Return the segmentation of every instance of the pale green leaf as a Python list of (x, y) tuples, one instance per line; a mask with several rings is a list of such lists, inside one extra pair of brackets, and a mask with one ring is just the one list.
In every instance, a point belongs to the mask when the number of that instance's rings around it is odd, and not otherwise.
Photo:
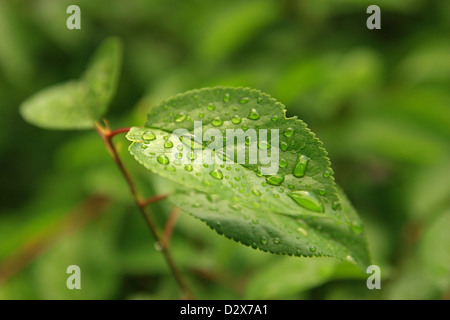
[[(170, 199), (181, 208), (204, 221), (219, 233), (249, 246), (274, 253), (302, 256), (332, 256), (358, 264), (361, 269), (365, 269), (369, 263), (367, 248), (361, 221), (342, 192), (336, 188), (327, 155), (320, 142), (301, 120), (294, 118), (286, 119), (284, 106), (271, 97), (256, 90), (245, 88), (227, 88), (219, 87), (192, 91), (175, 97), (160, 104), (153, 109), (144, 128), (132, 128), (127, 136), (132, 143), (130, 153), (148, 169), (170, 180), (180, 183), (184, 187)], [(217, 129), (225, 136), (226, 129), (279, 129), (279, 140), (280, 168), (275, 176), (264, 176), (260, 173), (264, 166), (259, 161), (255, 164), (232, 162), (221, 164), (215, 163), (207, 165), (200, 163), (182, 164), (179, 158), (181, 148), (190, 144), (171, 134), (174, 130), (184, 128), (194, 135), (194, 121), (202, 121), (202, 131)], [(193, 145), (196, 158), (211, 150), (200, 141)], [(299, 159), (307, 159), (303, 172), (298, 174)], [(277, 185), (272, 184), (277, 177), (283, 178)], [(264, 139), (259, 132), (259, 143)], [(264, 148), (258, 144), (259, 150)]]

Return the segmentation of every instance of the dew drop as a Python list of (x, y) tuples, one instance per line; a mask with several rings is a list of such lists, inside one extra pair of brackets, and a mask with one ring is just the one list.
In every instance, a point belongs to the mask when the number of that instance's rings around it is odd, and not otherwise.
[(186, 171), (191, 172), (193, 171), (193, 169), (192, 165), (188, 164), (184, 167)]
[(280, 243), (280, 239), (278, 238), (274, 238), (273, 240), (274, 244), (279, 244)]
[(310, 249), (309, 250), (314, 253), (315, 251), (316, 253), (316, 248), (314, 247), (310, 247)]
[(258, 104), (262, 102), (263, 100), (262, 96), (261, 98), (260, 96), (258, 99), (257, 97), (257, 102)]
[(177, 114), (175, 118), (175, 122), (179, 123), (180, 122), (184, 121), (186, 118), (186, 114), (182, 112), (178, 114)]
[(294, 133), (294, 130), (291, 128), (287, 128), (285, 132), (284, 131), (284, 135), (287, 137), (291, 137)]
[(326, 193), (326, 189), (320, 189), (318, 190), (320, 195), (325, 195)]
[(298, 227), (297, 230), (297, 231), (303, 235), (304, 236), (308, 236), (308, 232), (304, 229), (302, 227)]
[(167, 141), (164, 143), (164, 147), (167, 148), (172, 148), (173, 147), (173, 143), (171, 141)]
[(283, 159), (280, 159), (279, 162), (279, 167), (282, 168), (286, 167), (288, 163), (287, 160)]
[(247, 97), (245, 97), (239, 100), (240, 105), (241, 104), (246, 104), (249, 100), (249, 98)]
[(256, 109), (252, 108), (249, 114), (248, 118), (252, 120), (256, 120), (260, 119), (260, 115)]
[(297, 256), (301, 256), (302, 254), (302, 252), (299, 248), (297, 251), (296, 249), (295, 255)]
[(147, 142), (152, 141), (156, 139), (156, 137), (154, 133), (150, 131), (148, 131), (144, 133), (143, 132), (142, 139), (145, 141), (143, 142)]
[(199, 113), (198, 116), (199, 118), (203, 118), (204, 117), (204, 113)]
[(164, 155), (159, 155), (157, 158), (158, 163), (165, 165), (169, 164), (169, 162), (170, 162), (168, 157)]
[(260, 196), (261, 194), (262, 193), (257, 190), (255, 188), (253, 191), (252, 189), (252, 194), (256, 196)]
[(288, 147), (288, 144), (286, 142), (282, 141), (280, 145), (281, 149), (284, 151), (286, 151)]
[(284, 180), (284, 176), (282, 175), (272, 175), (274, 176), (267, 177), (266, 180), (268, 184), (275, 185), (277, 186), (281, 184)]
[(278, 117), (274, 116), (276, 117), (272, 117), (271, 120), (271, 121), (275, 122), (278, 121)]
[(304, 155), (299, 155), (297, 159), (297, 162), (295, 167), (293, 171), (293, 175), (296, 177), (303, 177), (305, 173), (306, 168), (310, 160), (310, 158)]
[(215, 110), (215, 106), (212, 104), (208, 104), (206, 108), (207, 108), (207, 110), (211, 111)]
[(223, 101), (226, 102), (230, 101), (230, 94), (228, 93), (227, 92), (224, 96)]
[(218, 127), (222, 125), (223, 123), (223, 122), (219, 117), (215, 117), (212, 121), (212, 123), (211, 121), (212, 125)]
[(222, 171), (218, 170), (219, 169), (214, 169), (214, 170), (210, 172), (210, 175), (214, 178), (220, 180), (224, 179), (223, 178), (223, 175)]
[(264, 236), (263, 238), (262, 236), (260, 240), (263, 245), (267, 244), (267, 238)]
[(326, 178), (330, 177), (331, 173), (331, 172), (327, 170), (327, 171), (324, 172), (323, 176)]
[(259, 141), (257, 145), (259, 149), (263, 150), (267, 150), (267, 149), (271, 148), (271, 146), (268, 142), (264, 141)]
[(242, 120), (241, 117), (240, 117), (237, 115), (235, 115), (231, 120), (231, 121), (233, 124), (237, 124), (241, 123)]
[(308, 191), (292, 191), (292, 192), (288, 194), (297, 204), (309, 210), (317, 212), (322, 212), (324, 211), (323, 204), (314, 194)]

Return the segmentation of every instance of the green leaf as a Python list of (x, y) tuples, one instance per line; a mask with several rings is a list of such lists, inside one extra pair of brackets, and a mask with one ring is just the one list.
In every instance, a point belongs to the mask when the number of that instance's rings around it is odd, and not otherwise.
[[(302, 256), (332, 256), (355, 263), (364, 271), (369, 263), (368, 251), (361, 221), (342, 192), (335, 185), (329, 160), (322, 144), (301, 120), (294, 118), (286, 119), (284, 106), (268, 95), (248, 88), (228, 88), (218, 87), (192, 91), (179, 95), (160, 104), (152, 109), (145, 128), (132, 128), (126, 137), (132, 142), (129, 150), (136, 160), (152, 171), (183, 186), (171, 199), (173, 203), (202, 220), (219, 233), (249, 246), (274, 253)], [(200, 138), (199, 128), (195, 130), (194, 121), (201, 121), (202, 132), (216, 128), (225, 138), (227, 129), (255, 129), (257, 134), (256, 148), (259, 152), (271, 144), (271, 153), (279, 152), (279, 166), (277, 174), (269, 176), (261, 175), (262, 170), (267, 168), (259, 158), (256, 164), (240, 163), (229, 154), (224, 164), (214, 163), (209, 164), (197, 163), (183, 164), (183, 153), (187, 146), (191, 146), (197, 160), (212, 150)], [(185, 129), (198, 140), (194, 143), (185, 137), (181, 139), (171, 132), (177, 129)], [(279, 149), (272, 140), (273, 132), (266, 138), (259, 129), (279, 130)], [(212, 155), (223, 157), (223, 151), (219, 147)], [(228, 145), (234, 142), (227, 140)]]
[(37, 126), (48, 129), (88, 129), (94, 127), (95, 121), (102, 117), (106, 112), (111, 100), (115, 93), (119, 76), (122, 56), (122, 49), (121, 42), (116, 38), (109, 38), (103, 42), (93, 57), (88, 68), (80, 80), (74, 80), (66, 83), (54, 85), (35, 94), (22, 103), (20, 111), (25, 120)]

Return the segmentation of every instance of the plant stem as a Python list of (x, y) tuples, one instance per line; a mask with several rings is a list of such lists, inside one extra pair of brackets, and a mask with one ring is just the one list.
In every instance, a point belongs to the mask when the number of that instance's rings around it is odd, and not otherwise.
[[(128, 185), (134, 201), (145, 221), (154, 239), (159, 246), (172, 273), (183, 294), (186, 299), (193, 299), (193, 296), (186, 283), (181, 273), (178, 269), (167, 247), (159, 234), (156, 224), (146, 208), (146, 205), (163, 199), (167, 197), (167, 195), (153, 197), (146, 201), (142, 201), (139, 196), (136, 185), (128, 171), (121, 160), (115, 147), (112, 142), (112, 138), (119, 133), (124, 133), (130, 130), (127, 128), (119, 129), (112, 131), (109, 129), (109, 125), (105, 122), (106, 126), (104, 127), (97, 123), (96, 124), (96, 129), (104, 142), (109, 153), (124, 177)], [(150, 203), (149, 201), (153, 199)]]

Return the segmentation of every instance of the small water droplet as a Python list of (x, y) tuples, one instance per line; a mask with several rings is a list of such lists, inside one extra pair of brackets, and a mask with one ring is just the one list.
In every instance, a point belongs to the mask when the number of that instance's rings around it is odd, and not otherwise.
[(324, 172), (323, 176), (326, 178), (330, 177), (331, 173), (329, 170), (328, 170)]
[(148, 146), (143, 144), (141, 145), (141, 149), (145, 150), (146, 148), (147, 150)]
[(242, 120), (241, 117), (240, 117), (237, 115), (236, 115), (232, 117), (231, 121), (233, 124), (237, 124), (241, 123)]
[(219, 169), (214, 169), (214, 170), (210, 172), (210, 175), (214, 178), (220, 180), (224, 179), (223, 178), (223, 175), (222, 171), (218, 170)]
[(193, 169), (192, 165), (188, 164), (184, 167), (186, 171), (191, 172), (193, 171)]
[(276, 117), (272, 117), (271, 120), (271, 121), (275, 122), (278, 121), (278, 117), (274, 116)]
[(168, 166), (164, 169), (168, 170), (166, 171), (175, 172), (176, 170), (177, 169), (173, 166)]
[(182, 112), (178, 114), (177, 114), (175, 118), (175, 122), (179, 123), (180, 122), (184, 121), (186, 118), (186, 114)]
[(356, 264), (356, 262), (354, 258), (350, 255), (347, 255), (345, 258), (346, 261)]
[(253, 191), (252, 189), (252, 193), (257, 196), (260, 196), (261, 195), (261, 191), (260, 193), (259, 191), (254, 189)]
[(260, 240), (263, 245), (267, 244), (267, 237), (263, 236), (263, 238), (262, 236)]
[(171, 141), (167, 141), (164, 143), (164, 147), (167, 148), (172, 148), (173, 147), (173, 143)]
[(257, 102), (258, 104), (262, 102), (263, 100), (263, 98), (262, 97), (258, 97), (257, 100)]
[(159, 155), (157, 158), (158, 163), (165, 165), (169, 164), (169, 162), (170, 162), (168, 157), (164, 155)]
[(258, 111), (256, 109), (252, 108), (249, 114), (248, 118), (252, 120), (256, 120), (260, 119), (260, 115)]
[(211, 121), (212, 125), (217, 127), (222, 125), (223, 123), (223, 122), (219, 117), (215, 117), (212, 121), (212, 123)]
[(230, 101), (230, 94), (228, 93), (227, 92), (224, 96), (223, 101), (226, 102)]
[(246, 104), (249, 100), (249, 98), (247, 97), (243, 97), (245, 98), (241, 98), (239, 101), (240, 104)]
[(304, 236), (308, 236), (308, 232), (304, 229), (302, 227), (298, 227), (297, 230), (297, 231), (303, 235)]
[(299, 248), (297, 251), (296, 249), (295, 255), (297, 256), (301, 256), (302, 254), (302, 252)]
[(286, 151), (288, 147), (288, 144), (286, 142), (282, 141), (280, 145), (281, 149), (284, 151)]
[(287, 128), (285, 132), (284, 131), (284, 135), (287, 137), (291, 137), (294, 133), (294, 130), (291, 128)]
[(283, 159), (280, 159), (279, 162), (279, 167), (282, 168), (286, 167), (288, 163), (287, 160)]
[(215, 106), (212, 104), (208, 104), (206, 108), (207, 108), (207, 110), (211, 111), (215, 110)]
[(199, 113), (198, 116), (199, 118), (203, 118), (204, 117), (204, 113)]
[(361, 234), (363, 231), (363, 226), (358, 224), (352, 224), (351, 227), (352, 232), (356, 234)]
[(267, 177), (266, 180), (268, 184), (275, 185), (277, 186), (281, 184), (284, 180), (284, 176), (282, 175), (272, 175), (274, 176)]
[(310, 160), (310, 158), (304, 155), (299, 155), (297, 159), (297, 162), (295, 167), (293, 171), (293, 175), (296, 177), (303, 177), (305, 173), (306, 169), (307, 166)]
[(339, 206), (339, 201), (334, 201), (332, 204), (332, 210), (337, 210)]
[(306, 191), (292, 191), (292, 192), (288, 194), (296, 203), (305, 208), (312, 211), (318, 212), (322, 212), (324, 211), (323, 204), (312, 192)]
[(280, 243), (280, 239), (276, 237), (276, 238), (273, 239), (274, 244), (279, 244)]
[(248, 130), (248, 126), (247, 125), (243, 125), (242, 127), (243, 131), (247, 131)]
[(325, 195), (326, 193), (326, 189), (320, 189), (318, 190), (320, 195)]
[(259, 141), (257, 145), (259, 149), (263, 150), (267, 150), (267, 149), (271, 148), (271, 146), (268, 142), (264, 141)]
[(314, 253), (315, 251), (316, 253), (316, 248), (314, 247), (310, 247), (310, 249), (309, 250)]

